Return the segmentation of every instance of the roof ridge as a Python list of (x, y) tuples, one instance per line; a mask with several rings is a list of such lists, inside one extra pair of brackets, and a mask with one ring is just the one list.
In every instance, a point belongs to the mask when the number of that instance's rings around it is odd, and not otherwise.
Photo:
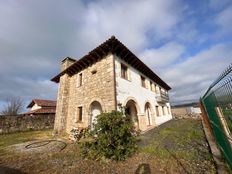
[(149, 67), (143, 62), (131, 51), (120, 41), (113, 35), (108, 39), (92, 50), (87, 54), (78, 60), (66, 69), (64, 70), (56, 76), (50, 80), (58, 83), (61, 76), (67, 73), (67, 74), (71, 75), (75, 74), (95, 62), (96, 62), (101, 59), (105, 56), (110, 52), (115, 53), (117, 54), (118, 52), (126, 50), (129, 54), (129, 56), (125, 55), (127, 56), (122, 57), (122, 54), (120, 58), (128, 63), (133, 67), (158, 84), (167, 90), (171, 90), (171, 87), (162, 80), (158, 75), (153, 72), (150, 67)]

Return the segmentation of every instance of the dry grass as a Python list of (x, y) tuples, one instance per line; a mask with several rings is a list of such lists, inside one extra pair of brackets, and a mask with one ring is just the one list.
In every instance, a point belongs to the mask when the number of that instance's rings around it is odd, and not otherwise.
[(20, 133), (5, 135), (0, 135), (0, 165), (4, 166), (4, 170), (12, 172), (20, 173), (76, 173), (74, 174), (83, 173), (120, 173), (171, 173), (175, 174), (180, 173), (216, 173), (212, 158), (207, 145), (201, 125), (200, 120), (185, 119), (183, 120), (173, 120), (141, 136), (141, 139), (139, 143), (140, 147), (139, 151), (130, 158), (125, 161), (118, 162), (105, 160), (103, 161), (95, 161), (83, 159), (79, 156), (79, 145), (70, 143), (68, 145), (64, 150), (60, 151), (59, 149), (60, 144), (49, 144), (37, 151), (33, 151), (29, 153), (25, 153), (25, 151), (19, 151), (14, 147), (18, 147), (21, 143), (21, 150), (30, 141), (49, 139), (52, 139), (51, 131), (40, 131)]

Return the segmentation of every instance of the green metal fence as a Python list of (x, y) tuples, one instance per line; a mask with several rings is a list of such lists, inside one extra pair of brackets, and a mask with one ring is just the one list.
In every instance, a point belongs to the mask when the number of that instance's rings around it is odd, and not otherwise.
[(232, 63), (218, 78), (215, 82), (211, 84), (209, 88), (205, 94), (201, 99), (201, 102), (206, 112), (206, 116), (207, 118), (213, 134), (218, 145), (223, 155), (226, 162), (227, 162), (231, 169), (232, 169), (232, 118)]

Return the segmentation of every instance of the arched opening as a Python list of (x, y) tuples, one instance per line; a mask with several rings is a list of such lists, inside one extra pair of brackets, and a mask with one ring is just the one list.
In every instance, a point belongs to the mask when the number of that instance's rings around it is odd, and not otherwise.
[(97, 116), (102, 113), (102, 109), (101, 104), (97, 101), (95, 101), (91, 103), (90, 107), (91, 117), (90, 121), (91, 129), (93, 129), (93, 126), (96, 122), (96, 116)]
[(138, 112), (136, 106), (136, 105), (135, 101), (131, 100), (129, 100), (126, 104), (126, 108), (125, 110), (126, 114), (130, 116), (131, 119), (134, 124), (136, 129), (139, 129), (138, 114), (137, 116)]
[(151, 107), (149, 102), (148, 101), (145, 105), (145, 113), (147, 126), (151, 126), (152, 124), (152, 116)]

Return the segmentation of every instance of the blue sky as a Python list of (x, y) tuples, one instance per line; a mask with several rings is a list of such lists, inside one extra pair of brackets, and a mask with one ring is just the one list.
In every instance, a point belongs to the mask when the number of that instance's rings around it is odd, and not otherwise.
[(55, 76), (59, 71), (60, 62), (64, 57), (69, 56), (78, 59), (113, 35), (123, 42), (133, 52), (167, 82), (173, 88), (170, 92), (171, 102), (178, 102), (188, 100), (195, 100), (202, 96), (210, 84), (232, 61), (232, 0), (190, 0), (186, 1), (182, 0), (113, 0), (84, 1), (72, 0), (68, 1), (62, 0), (28, 0), (18, 1), (8, 0), (0, 2), (0, 109), (6, 99), (13, 96), (18, 96), (27, 102), (34, 98), (40, 98), (55, 99), (57, 94), (57, 84), (50, 82), (51, 77)]

